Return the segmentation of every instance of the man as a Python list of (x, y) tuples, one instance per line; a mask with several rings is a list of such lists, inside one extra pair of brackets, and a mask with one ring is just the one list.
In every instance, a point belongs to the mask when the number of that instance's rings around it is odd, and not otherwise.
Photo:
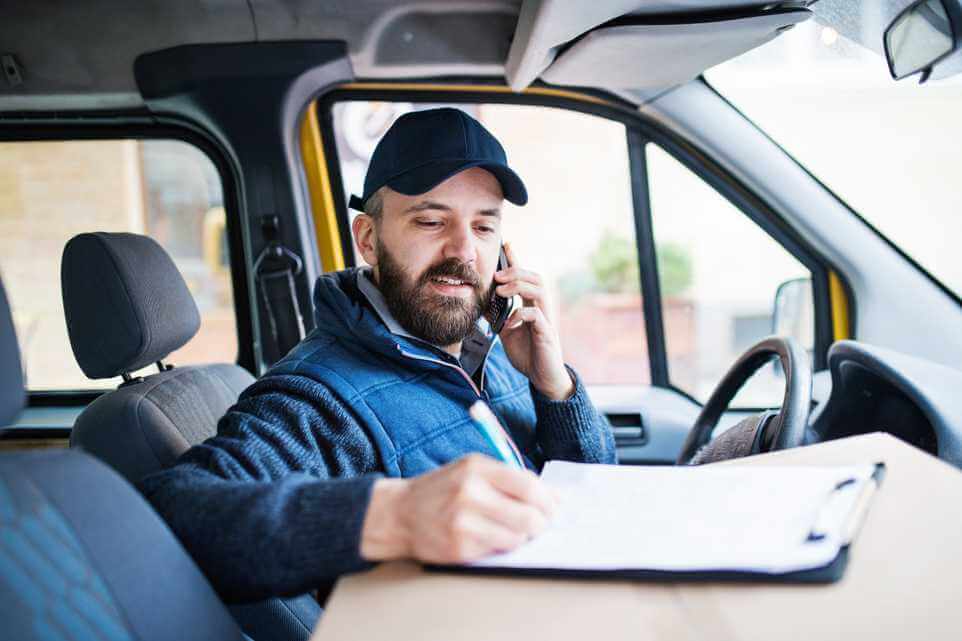
[[(349, 270), (320, 277), (315, 289), (316, 329), (248, 390), (220, 421), (217, 436), (187, 451), (174, 467), (144, 480), (142, 490), (225, 598), (242, 600), (307, 591), (375, 561), (406, 558), (435, 562), (462, 562), (517, 546), (543, 529), (554, 509), (554, 497), (534, 474), (548, 458), (611, 463), (616, 459), (609, 426), (592, 405), (575, 373), (565, 366), (540, 277), (516, 264), (497, 271), (502, 200), (524, 205), (528, 196), (519, 177), (508, 167), (501, 144), (475, 120), (455, 109), (438, 109), (402, 115), (375, 149), (365, 182), (364, 211), (353, 223), (354, 240), (371, 269)], [(526, 471), (495, 459), (500, 455), (467, 412), (480, 399), (501, 419), (504, 438)], [(501, 297), (521, 296), (525, 306), (513, 311), (497, 338), (480, 321), (493, 288)]]

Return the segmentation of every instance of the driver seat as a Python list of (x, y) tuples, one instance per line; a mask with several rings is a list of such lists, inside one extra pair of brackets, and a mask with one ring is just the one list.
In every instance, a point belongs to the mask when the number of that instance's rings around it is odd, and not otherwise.
[[(115, 390), (101, 395), (78, 416), (69, 443), (106, 463), (133, 484), (153, 472), (172, 465), (186, 449), (216, 434), (217, 422), (254, 378), (238, 365), (226, 363), (177, 367), (162, 362), (175, 350), (187, 343), (199, 330), (200, 318), (195, 302), (174, 262), (155, 240), (137, 234), (96, 232), (77, 235), (65, 245), (61, 269), (63, 304), (70, 341), (75, 358), (86, 376), (95, 380), (123, 376), (124, 382)], [(229, 609), (253, 641), (306, 640), (322, 611), (311, 595), (288, 599), (271, 599), (255, 604), (235, 605)], [(159, 372), (135, 378), (130, 374), (155, 362)]]

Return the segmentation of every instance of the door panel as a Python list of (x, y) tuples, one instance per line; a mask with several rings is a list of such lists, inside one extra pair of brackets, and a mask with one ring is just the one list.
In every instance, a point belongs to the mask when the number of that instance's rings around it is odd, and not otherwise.
[[(597, 408), (607, 417), (613, 428), (619, 463), (635, 465), (674, 465), (681, 448), (682, 444), (701, 409), (700, 405), (676, 390), (652, 386), (588, 386), (588, 392)], [(716, 436), (752, 414), (754, 410), (735, 410), (724, 413), (715, 432)], [(639, 427), (642, 435), (638, 439)]]

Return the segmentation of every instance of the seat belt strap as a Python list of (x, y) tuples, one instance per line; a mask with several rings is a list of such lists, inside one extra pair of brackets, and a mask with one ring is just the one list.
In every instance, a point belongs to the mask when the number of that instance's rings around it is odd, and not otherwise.
[(267, 315), (270, 341), (263, 341), (265, 360), (269, 366), (278, 361), (299, 342), (304, 338), (305, 333), (303, 317), (298, 301), (295, 284), (295, 278), (303, 270), (303, 262), (293, 251), (275, 241), (266, 246), (255, 262), (254, 269), (255, 277)]

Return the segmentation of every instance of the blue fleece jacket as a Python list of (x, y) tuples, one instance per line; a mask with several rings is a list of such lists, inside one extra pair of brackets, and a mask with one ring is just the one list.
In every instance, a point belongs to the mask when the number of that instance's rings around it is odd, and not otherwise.
[(574, 371), (575, 393), (567, 400), (553, 401), (539, 394), (509, 362), (499, 340), (495, 341), (476, 381), (461, 369), (456, 358), (420, 340), (391, 333), (358, 289), (356, 269), (321, 276), (315, 288), (315, 330), (247, 390), (219, 422), (217, 436), (189, 449), (173, 467), (144, 479), (139, 486), (225, 599), (238, 601), (293, 594), (325, 586), (337, 576), (368, 567), (359, 554), (360, 534), (372, 484), (380, 476), (406, 477), (420, 474), (476, 451), (497, 456), (468, 417), (467, 408), (479, 398), (487, 402), (509, 432), (529, 467), (537, 470), (549, 459), (614, 463), (615, 451), (609, 425), (593, 406)]

